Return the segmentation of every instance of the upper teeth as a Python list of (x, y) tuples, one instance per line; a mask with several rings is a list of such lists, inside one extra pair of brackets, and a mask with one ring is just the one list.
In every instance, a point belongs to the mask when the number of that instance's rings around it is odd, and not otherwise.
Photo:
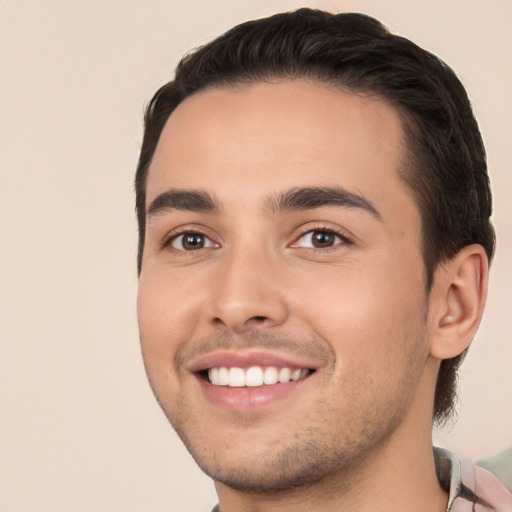
[(295, 381), (305, 377), (309, 373), (309, 369), (291, 369), (286, 367), (280, 368), (270, 366), (265, 368), (258, 366), (253, 366), (247, 369), (243, 369), (238, 367), (219, 367), (211, 368), (208, 372), (209, 381), (214, 385), (236, 387), (256, 387), (264, 385), (270, 385), (278, 383), (288, 383), (290, 380)]

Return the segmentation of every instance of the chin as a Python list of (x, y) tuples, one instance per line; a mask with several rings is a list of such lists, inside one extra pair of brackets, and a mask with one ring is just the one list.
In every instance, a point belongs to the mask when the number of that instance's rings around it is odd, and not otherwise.
[[(245, 456), (235, 461), (224, 460), (222, 464), (215, 464), (215, 458), (205, 461), (196, 458), (196, 461), (203, 471), (215, 481), (219, 482), (232, 489), (247, 493), (253, 493), (270, 494), (283, 492), (297, 488), (303, 488), (315, 484), (333, 474), (331, 464), (316, 460), (308, 460), (307, 455), (293, 448), (281, 453), (274, 453), (268, 458), (261, 456), (255, 460), (251, 457)], [(338, 461), (338, 468), (343, 465)]]
[(329, 481), (331, 486), (349, 486), (349, 477), (362, 462), (368, 453), (384, 443), (388, 432), (382, 430), (378, 422), (372, 421), (369, 428), (359, 428), (356, 435), (351, 435), (353, 425), (347, 425), (347, 430), (341, 429), (326, 442), (326, 435), (319, 424), (311, 426), (300, 433), (289, 430), (289, 439), (282, 439), (286, 436), (275, 436), (272, 442), (261, 432), (258, 440), (254, 435), (251, 443), (246, 442), (254, 433), (250, 429), (221, 439), (217, 436), (206, 439), (199, 433), (199, 429), (185, 429), (188, 435), (175, 429), (196, 462), (203, 471), (214, 480), (232, 489), (247, 493), (264, 494), (280, 493), (297, 488), (306, 488), (322, 481)]

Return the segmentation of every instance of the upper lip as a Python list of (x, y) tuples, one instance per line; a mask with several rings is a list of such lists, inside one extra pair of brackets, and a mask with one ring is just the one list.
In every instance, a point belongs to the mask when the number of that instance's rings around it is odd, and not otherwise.
[(271, 366), (280, 367), (287, 367), (292, 369), (305, 368), (315, 370), (319, 367), (318, 361), (314, 361), (295, 355), (278, 354), (274, 352), (253, 350), (247, 351), (236, 350), (232, 351), (228, 350), (219, 350), (198, 357), (191, 360), (187, 367), (188, 370), (193, 373), (200, 372), (217, 367), (233, 367), (248, 368), (252, 366), (256, 366), (267, 367)]

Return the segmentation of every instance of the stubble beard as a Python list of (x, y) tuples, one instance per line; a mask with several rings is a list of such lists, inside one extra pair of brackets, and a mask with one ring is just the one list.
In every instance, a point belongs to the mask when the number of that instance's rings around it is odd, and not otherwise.
[[(368, 461), (370, 452), (379, 448), (394, 430), (399, 422), (397, 418), (386, 424), (376, 421), (374, 415), (369, 413), (361, 423), (361, 428), (352, 425), (350, 420), (342, 421), (343, 426), (334, 435), (322, 428), (322, 417), (299, 432), (292, 433), (289, 440), (267, 446), (257, 454), (240, 451), (236, 459), (228, 459), (221, 453), (222, 448), (206, 446), (189, 436), (186, 428), (175, 427), (175, 429), (199, 467), (214, 480), (236, 490), (250, 494), (261, 494), (272, 495), (300, 488), (304, 489), (312, 487), (323, 481), (329, 481), (330, 491), (342, 491), (351, 487), (353, 478), (361, 467)], [(250, 428), (245, 434), (250, 436)], [(322, 408), (319, 403), (318, 409)]]
[[(372, 458), (372, 452), (376, 453), (387, 442), (403, 421), (408, 411), (420, 379), (424, 363), (418, 355), (419, 345), (423, 344), (423, 336), (416, 334), (402, 365), (403, 371), (391, 389), (377, 391), (381, 384), (373, 382), (366, 372), (347, 373), (340, 384), (340, 391), (348, 395), (340, 407), (336, 399), (321, 397), (316, 401), (313, 408), (301, 417), (301, 423), (293, 422), (283, 435), (271, 438), (260, 447), (251, 451), (245, 450), (243, 445), (257, 426), (250, 420), (240, 422), (238, 439), (231, 445), (230, 440), (212, 438), (208, 431), (209, 425), (202, 422), (201, 413), (184, 395), (177, 395), (174, 407), (164, 403), (154, 387), (155, 396), (172, 425), (199, 467), (214, 480), (236, 490), (247, 493), (272, 495), (299, 488), (307, 488), (328, 481), (330, 490), (343, 491), (350, 488), (355, 477)], [(333, 419), (340, 428), (333, 428)]]
[[(353, 415), (349, 411), (336, 414), (340, 427), (334, 432), (328, 428), (333, 423), (332, 416), (327, 417), (326, 411), (334, 411), (331, 403), (321, 400), (316, 403), (314, 412), (305, 416), (301, 425), (290, 423), (289, 435), (276, 438), (258, 450), (250, 451), (239, 447), (237, 453), (233, 454), (233, 448), (204, 438), (198, 430), (209, 428), (207, 424), (199, 428), (196, 421), (185, 420), (183, 416), (193, 417), (185, 407), (178, 408), (183, 414), (169, 418), (175, 429), (199, 467), (214, 480), (239, 491), (254, 494), (275, 494), (299, 488), (313, 487), (322, 481), (329, 482), (329, 489), (343, 492), (350, 488), (354, 479), (364, 466), (373, 460), (372, 452), (377, 453), (386, 443), (397, 429), (406, 415), (411, 400), (399, 400), (396, 395), (378, 403), (367, 403), (364, 409)], [(239, 439), (249, 439), (251, 435), (251, 423), (240, 426)], [(407, 379), (400, 387), (410, 389), (415, 383)]]

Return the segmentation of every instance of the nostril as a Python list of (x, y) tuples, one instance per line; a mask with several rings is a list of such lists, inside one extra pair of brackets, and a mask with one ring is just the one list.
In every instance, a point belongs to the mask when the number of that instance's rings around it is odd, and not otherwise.
[(268, 317), (262, 316), (254, 316), (249, 319), (259, 323), (264, 322), (267, 318)]
[(213, 319), (213, 323), (217, 325), (225, 325), (224, 321), (221, 318), (217, 317)]

